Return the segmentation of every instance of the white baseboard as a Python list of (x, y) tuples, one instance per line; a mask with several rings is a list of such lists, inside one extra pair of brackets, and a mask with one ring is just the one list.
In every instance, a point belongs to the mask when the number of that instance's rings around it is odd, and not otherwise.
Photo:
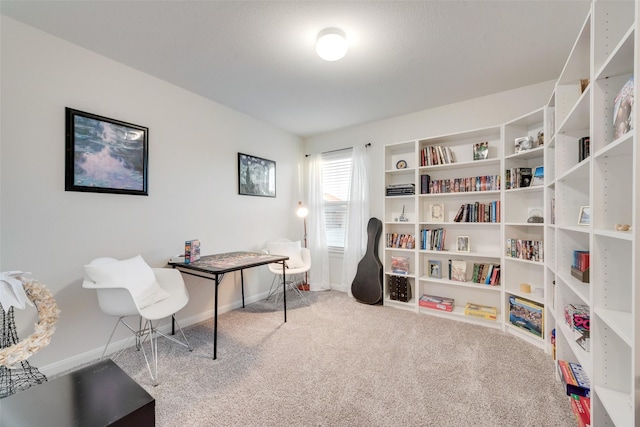
[[(47, 376), (54, 376), (64, 372), (69, 371), (99, 359), (105, 347), (101, 347), (90, 350), (42, 367), (37, 368)], [(180, 324), (183, 328), (212, 319), (214, 315), (213, 309), (185, 318), (180, 318), (179, 313), (177, 317)], [(114, 341), (110, 343), (107, 355), (110, 355), (121, 349), (129, 341), (128, 348), (136, 344), (129, 336), (118, 341)], [(218, 315), (234, 310), (238, 308), (242, 307), (242, 301), (238, 300), (226, 305), (218, 307)], [(255, 295), (245, 298), (245, 304), (249, 304), (267, 298), (268, 292)], [(165, 320), (165, 324), (161, 325), (160, 330), (166, 334), (170, 334), (170, 322)], [(109, 337), (105, 334), (105, 340)]]

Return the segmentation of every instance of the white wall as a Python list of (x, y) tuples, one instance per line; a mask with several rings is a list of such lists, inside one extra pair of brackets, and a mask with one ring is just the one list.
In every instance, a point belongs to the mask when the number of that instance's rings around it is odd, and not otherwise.
[[(183, 251), (184, 240), (200, 238), (203, 254), (239, 250), (261, 250), (268, 240), (278, 237), (300, 238), (302, 228), (294, 212), (299, 195), (298, 172), (303, 155), (299, 138), (172, 85), (2, 16), (1, 25), (1, 60), (0, 270), (27, 270), (53, 292), (62, 314), (51, 344), (29, 360), (46, 373), (54, 373), (98, 357), (115, 320), (100, 313), (94, 292), (80, 288), (84, 264), (101, 255), (123, 258), (141, 254), (151, 266), (164, 266), (168, 258)], [(149, 127), (149, 197), (65, 191), (65, 106)], [(277, 161), (277, 198), (251, 197), (237, 195), (237, 151)], [(210, 317), (213, 304), (213, 282), (186, 276), (191, 302), (179, 315), (187, 324)], [(272, 279), (265, 266), (245, 271), (246, 300), (258, 299), (268, 290)], [(220, 307), (227, 310), (240, 305), (239, 276), (228, 275), (220, 288)], [(15, 311), (21, 338), (33, 332), (34, 312)]]
[[(305, 139), (305, 153), (309, 154), (370, 143), (369, 151), (372, 172), (370, 177), (371, 205), (371, 215), (383, 220), (384, 183), (383, 162), (384, 145), (389, 144), (499, 125), (503, 124), (542, 107), (548, 103), (555, 81), (549, 81), (538, 84), (427, 110), (390, 119), (378, 121)], [(333, 256), (330, 262), (332, 288), (346, 290), (349, 285), (340, 283), (342, 263), (340, 257)]]

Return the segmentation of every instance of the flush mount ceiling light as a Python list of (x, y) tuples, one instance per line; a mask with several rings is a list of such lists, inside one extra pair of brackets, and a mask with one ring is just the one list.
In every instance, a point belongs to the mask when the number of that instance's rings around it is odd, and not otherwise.
[(345, 33), (341, 30), (336, 28), (329, 28), (320, 32), (317, 39), (316, 50), (317, 54), (323, 59), (329, 61), (335, 61), (344, 57), (348, 49)]

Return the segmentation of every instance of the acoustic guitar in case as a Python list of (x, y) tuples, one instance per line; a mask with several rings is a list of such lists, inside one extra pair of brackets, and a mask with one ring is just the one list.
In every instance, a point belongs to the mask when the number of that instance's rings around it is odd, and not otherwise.
[(369, 221), (367, 226), (368, 240), (366, 253), (358, 264), (357, 271), (351, 287), (352, 295), (360, 302), (368, 304), (377, 304), (381, 302), (383, 298), (383, 266), (378, 256), (378, 244), (382, 229), (382, 222), (373, 216)]

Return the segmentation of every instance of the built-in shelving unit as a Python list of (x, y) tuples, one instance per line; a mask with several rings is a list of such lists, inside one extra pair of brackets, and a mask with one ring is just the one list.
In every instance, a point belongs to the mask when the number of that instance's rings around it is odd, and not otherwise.
[[(557, 359), (580, 364), (591, 381), (591, 426), (640, 426), (640, 266), (638, 202), (640, 198), (640, 153), (635, 129), (618, 132), (616, 98), (640, 67), (640, 37), (637, 30), (640, 8), (636, 1), (594, 1), (547, 104), (543, 108), (494, 127), (388, 145), (385, 149), (385, 185), (415, 184), (415, 194), (385, 196), (384, 223), (385, 233), (411, 233), (415, 238), (415, 248), (384, 248), (384, 264), (389, 267), (395, 255), (409, 258), (408, 282), (412, 297), (406, 301), (391, 300), (387, 279), (399, 275), (386, 268), (384, 304), (428, 315), (441, 316), (500, 329), (541, 348)], [(510, 321), (509, 310), (512, 299), (526, 300), (543, 308), (544, 321), (540, 335), (529, 332)], [(455, 222), (460, 207), (485, 205), (498, 202), (495, 222)], [(589, 339), (585, 341), (566, 321), (565, 306), (576, 306), (588, 316)], [(500, 283), (491, 285), (472, 282), (474, 263), (500, 265)], [(455, 178), (500, 176), (500, 188), (479, 187), (480, 191), (459, 191)], [(531, 169), (533, 174), (538, 167), (543, 167), (544, 177), (533, 186), (509, 186), (513, 171)], [(419, 300), (423, 294), (455, 299), (455, 309), (451, 312), (421, 307)], [(496, 307), (497, 320), (488, 320), (463, 314), (467, 302)], [(421, 230), (443, 229), (446, 233), (439, 248), (421, 248)], [(449, 259), (466, 265), (465, 281), (449, 279)], [(590, 266), (586, 271), (571, 270), (581, 255), (578, 251), (589, 252)], [(475, 144), (487, 141), (487, 159), (473, 160)], [(538, 143), (523, 150), (516, 148), (515, 139), (529, 136)], [(424, 153), (444, 155), (444, 164), (424, 164)], [(430, 182), (448, 182), (450, 186), (424, 191), (425, 175)], [(638, 107), (632, 109), (631, 124), (639, 123)], [(520, 242), (527, 249), (514, 252), (512, 242)], [(635, 100), (639, 92), (635, 85), (630, 92)], [(459, 237), (463, 237), (464, 247), (458, 250)]]

